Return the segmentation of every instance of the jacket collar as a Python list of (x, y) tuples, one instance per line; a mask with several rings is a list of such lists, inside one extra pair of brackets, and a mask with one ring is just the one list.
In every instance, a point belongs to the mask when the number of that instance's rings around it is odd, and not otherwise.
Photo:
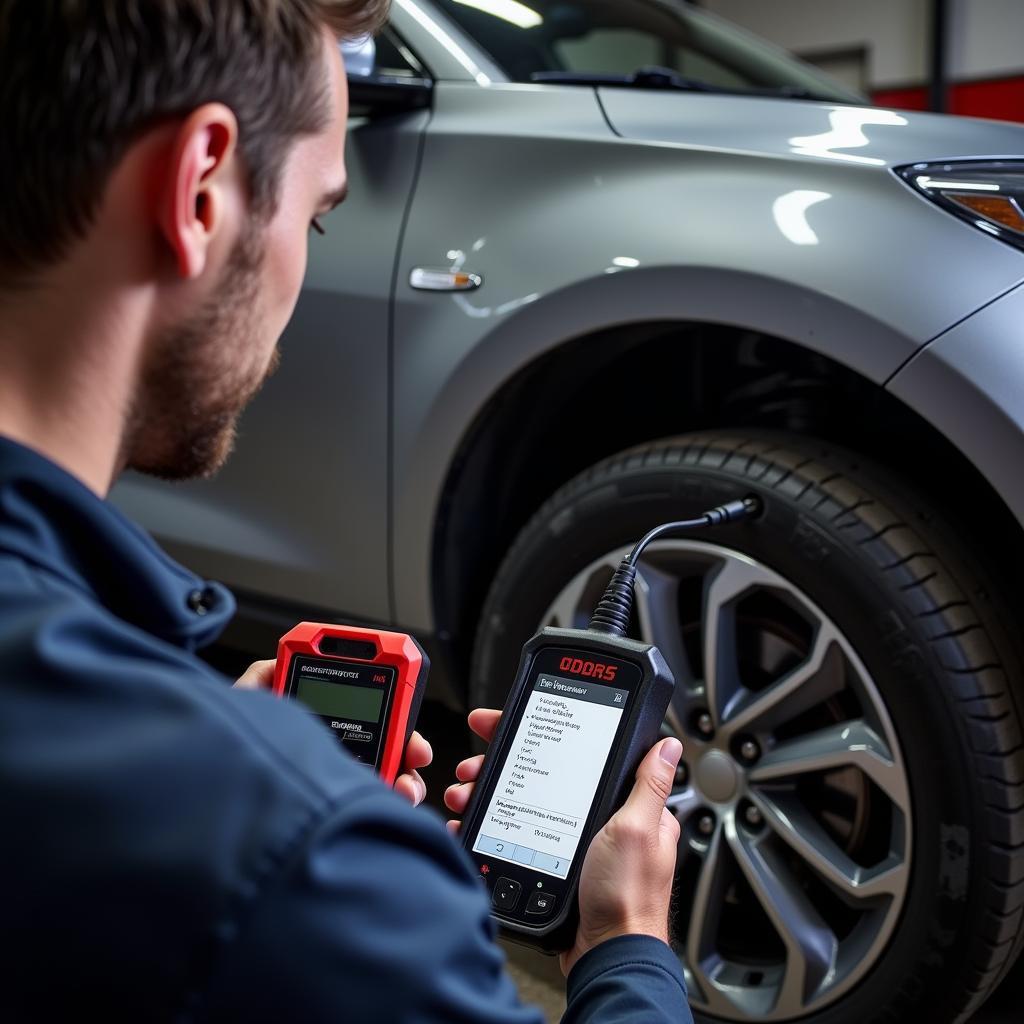
[(202, 580), (172, 560), (155, 542), (107, 501), (102, 500), (77, 479), (41, 455), (9, 439), (0, 437), (0, 554), (12, 555), (82, 591), (121, 619), (157, 637), (190, 650), (207, 645), (217, 638), (235, 612), (235, 600), (222, 585)]

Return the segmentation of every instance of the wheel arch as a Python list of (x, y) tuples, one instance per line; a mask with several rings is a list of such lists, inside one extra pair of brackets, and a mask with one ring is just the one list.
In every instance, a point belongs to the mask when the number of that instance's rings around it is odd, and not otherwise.
[(966, 528), (981, 515), (987, 527), (975, 546), (997, 576), (1006, 567), (1005, 551), (1024, 558), (1024, 540), (1016, 520), (988, 481), (938, 430), (877, 382), (826, 355), (784, 338), (735, 325), (697, 321), (661, 320), (626, 324), (579, 335), (534, 358), (491, 395), (463, 437), (448, 468), (434, 524), (431, 554), (431, 593), (436, 631), (449, 650), (456, 696), (464, 696), (477, 616), (491, 580), (519, 531), (556, 488), (602, 458), (635, 444), (692, 431), (723, 427), (781, 430), (841, 446), (879, 463), (927, 495), (949, 520)]

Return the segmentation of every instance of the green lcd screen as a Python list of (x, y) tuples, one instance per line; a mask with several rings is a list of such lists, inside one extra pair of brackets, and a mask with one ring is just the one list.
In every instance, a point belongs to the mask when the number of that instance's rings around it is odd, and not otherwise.
[(383, 689), (328, 682), (299, 675), (295, 697), (316, 714), (336, 718), (349, 718), (357, 721), (375, 723), (379, 721), (384, 695)]

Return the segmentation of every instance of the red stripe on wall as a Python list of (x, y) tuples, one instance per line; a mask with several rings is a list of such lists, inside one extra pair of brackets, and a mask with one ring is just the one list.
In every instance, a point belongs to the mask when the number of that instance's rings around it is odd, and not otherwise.
[(876, 90), (871, 95), (872, 101), (878, 106), (909, 110), (917, 110), (924, 111), (928, 109), (928, 91), (926, 87), (915, 87), (909, 88), (882, 90)]
[(951, 113), (1018, 121), (1024, 121), (1024, 75), (1013, 78), (991, 81), (958, 83), (952, 87), (950, 99)]
[[(949, 114), (1024, 122), (1024, 75), (999, 79), (953, 83), (949, 91)], [(879, 106), (910, 110), (928, 110), (928, 90), (925, 86), (899, 89), (877, 90), (872, 93), (872, 101)]]

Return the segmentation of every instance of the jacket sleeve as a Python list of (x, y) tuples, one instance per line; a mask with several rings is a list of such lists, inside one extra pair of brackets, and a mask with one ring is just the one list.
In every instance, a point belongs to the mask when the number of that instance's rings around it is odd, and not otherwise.
[[(283, 1020), (445, 1024), (544, 1024), (542, 1012), (521, 1003), (507, 971), (483, 889), (465, 858), (435, 815), (412, 807), (374, 782), (315, 817), (312, 825), (295, 837), (279, 868), (250, 900), (221, 953), (221, 962), (196, 1018), (219, 1021)], [(613, 939), (582, 957), (568, 979), (568, 1008), (562, 1024), (692, 1024), (679, 962), (667, 945), (644, 935)]]
[(630, 935), (609, 940), (586, 954), (578, 961), (569, 975), (567, 989), (567, 1009), (561, 1024), (692, 1024), (693, 1019), (687, 1003), (685, 983), (678, 958), (665, 943), (648, 936)]
[(286, 867), (271, 878), (238, 921), (237, 935), (224, 948), (221, 965), (196, 1017), (216, 1021), (266, 1020), (412, 1022), (419, 1024), (544, 1024), (540, 1011), (520, 1003), (497, 944), (483, 889), (437, 817), (414, 809), (376, 784), (330, 810), (296, 841)]

